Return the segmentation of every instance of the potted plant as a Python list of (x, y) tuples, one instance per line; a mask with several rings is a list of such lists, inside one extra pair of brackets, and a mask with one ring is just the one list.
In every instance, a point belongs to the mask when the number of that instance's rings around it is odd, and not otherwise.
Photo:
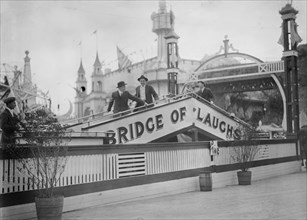
[(66, 156), (67, 150), (67, 141), (69, 141), (70, 135), (66, 132), (64, 127), (59, 123), (54, 115), (47, 109), (43, 108), (25, 114), (25, 129), (22, 140), (24, 140), (26, 144), (18, 144), (14, 147), (10, 148), (10, 150), (18, 161), (20, 165), (17, 169), (24, 175), (28, 177), (29, 182), (28, 183), (32, 188), (37, 190), (37, 194), (35, 200), (37, 215), (38, 219), (62, 219), (62, 213), (64, 196), (58, 192), (57, 187), (62, 174), (64, 171), (67, 160)]
[(238, 163), (240, 167), (240, 171), (237, 172), (238, 179), (239, 185), (250, 185), (251, 183), (252, 172), (248, 169), (252, 166), (252, 162), (255, 158), (260, 149), (259, 142), (257, 139), (257, 135), (258, 131), (254, 128), (252, 127), (242, 126), (239, 128), (240, 132), (240, 139), (232, 142), (232, 150), (231, 157), (234, 162)]

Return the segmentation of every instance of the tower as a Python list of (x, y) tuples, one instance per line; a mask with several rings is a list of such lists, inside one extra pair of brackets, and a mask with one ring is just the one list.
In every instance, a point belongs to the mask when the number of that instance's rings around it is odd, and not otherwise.
[(32, 79), (31, 72), (30, 59), (28, 55), (29, 55), (29, 51), (27, 51), (29, 50), (25, 51), (26, 57), (24, 59), (24, 70), (23, 83), (24, 87), (30, 89), (32, 86)]
[(75, 91), (76, 89), (75, 106), (75, 114), (78, 118), (83, 116), (83, 101), (86, 96), (87, 86), (87, 81), (85, 77), (85, 72), (82, 63), (82, 59), (80, 62), (80, 66), (78, 72), (78, 76), (76, 82), (76, 86)]
[(287, 131), (290, 136), (292, 134), (297, 135), (300, 129), (299, 122), (299, 107), (298, 80), (297, 59), (298, 55), (297, 48), (297, 44), (303, 40), (300, 37), (297, 32), (297, 25), (295, 21), (298, 11), (293, 8), (289, 3), (279, 11), (283, 20), (282, 25), (282, 34), (280, 39), (278, 43), (282, 45), (284, 49), (283, 54), (284, 65), (285, 71), (285, 80), (284, 85), (286, 96), (286, 104), (287, 126)]
[(24, 63), (23, 82), (22, 87), (27, 93), (27, 95), (25, 100), (23, 100), (28, 107), (29, 107), (36, 104), (36, 101), (37, 87), (32, 84), (32, 77), (30, 61), (31, 60), (29, 56), (29, 50), (25, 51), (26, 56), (24, 59)]
[(92, 76), (92, 92), (102, 92), (102, 83), (101, 78), (103, 74), (102, 69), (101, 71), (102, 65), (99, 59), (98, 52), (96, 54), (96, 58), (93, 67), (93, 72), (91, 78)]
[(157, 60), (160, 68), (166, 68), (167, 66), (166, 64), (167, 60), (166, 41), (165, 36), (170, 32), (172, 28), (172, 24), (171, 24), (174, 20), (174, 16), (170, 13), (167, 12), (166, 4), (166, 0), (160, 0), (159, 3), (159, 9), (158, 13), (154, 12), (152, 13), (151, 18), (153, 22), (153, 27), (152, 31), (157, 34), (158, 38), (157, 41), (157, 52), (158, 50)]
[[(175, 95), (178, 94), (178, 90), (177, 77), (179, 69), (178, 68), (179, 57), (178, 50), (178, 42), (179, 36), (174, 32), (173, 27), (170, 32), (164, 37), (166, 41), (167, 55), (167, 66), (168, 86), (168, 93)], [(172, 16), (172, 11), (170, 13)]]

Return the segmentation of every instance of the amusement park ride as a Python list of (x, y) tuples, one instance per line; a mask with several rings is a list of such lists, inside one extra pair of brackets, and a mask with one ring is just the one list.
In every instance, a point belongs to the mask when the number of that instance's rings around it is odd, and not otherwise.
[[(25, 62), (23, 71), (19, 70), (16, 64), (14, 67), (6, 63), (2, 63), (1, 67), (0, 78), (1, 76), (0, 85), (0, 91), (1, 93), (0, 100), (4, 100), (7, 97), (12, 96), (16, 97), (17, 103), (17, 109), (18, 113), (22, 112), (26, 110), (30, 110), (32, 111), (43, 106), (47, 106), (50, 105), (50, 97), (48, 96), (48, 92), (46, 93), (38, 89), (36, 85), (32, 83), (31, 71), (30, 64), (29, 51), (25, 51), (26, 56), (24, 59)], [(2, 108), (3, 103), (1, 103)]]
[[(301, 167), (299, 147), (303, 145), (299, 138), (300, 127), (299, 120), (298, 92), (297, 45), (301, 40), (297, 33), (295, 19), (297, 11), (288, 4), (279, 11), (283, 20), (281, 37), (279, 42), (284, 48), (282, 61), (264, 62), (250, 55), (238, 52), (230, 53), (228, 39), (224, 39), (224, 53), (206, 60), (185, 79), (180, 78), (177, 36), (173, 29), (164, 37), (166, 45), (163, 49), (167, 51), (163, 61), (165, 89), (167, 95), (160, 94), (159, 100), (156, 100), (153, 106), (143, 106), (114, 114), (103, 112), (60, 121), (70, 134), (67, 155), (67, 163), (56, 187), (65, 194), (64, 212), (144, 198), (168, 195), (198, 190), (200, 172), (211, 171), (214, 188), (237, 184), (235, 177), (242, 164), (232, 158), (236, 148), (245, 149), (249, 146), (260, 148), (254, 160), (242, 163), (250, 166), (253, 172), (253, 180), (259, 180), (297, 172)], [(273, 139), (271, 140), (257, 140), (257, 144), (247, 145), (239, 141), (232, 141), (239, 139), (242, 126), (252, 126), (245, 121), (221, 107), (220, 99), (225, 97), (225, 93), (238, 92), (251, 92), (276, 89), (282, 98), (283, 111), (282, 115), (283, 127), (279, 129), (287, 134), (274, 138), (270, 135), (256, 137), (260, 139)], [(1, 154), (5, 149), (0, 149), (0, 175), (3, 181), (0, 181), (0, 201), (0, 214), (9, 219), (33, 218), (35, 214), (34, 196), (37, 190), (36, 184), (32, 184), (27, 174), (17, 175), (19, 162), (9, 154)], [(22, 73), (15, 68), (5, 64), (1, 70), (1, 80), (6, 78), (0, 85), (2, 98), (10, 94), (16, 96), (20, 110), (32, 111), (38, 108), (50, 108), (51, 103), (47, 94), (41, 93), (35, 88), (20, 84)], [(214, 102), (210, 102), (198, 96), (193, 87), (197, 81), (203, 81), (212, 91), (215, 97)], [(237, 65), (206, 68), (222, 57), (234, 58), (239, 57), (253, 62)], [(33, 98), (42, 98), (41, 103), (35, 106), (24, 102)], [(166, 20), (171, 13), (162, 13)], [(19, 103), (28, 104), (29, 109), (24, 105)]]
[(238, 128), (240, 124), (247, 126), (246, 123), (220, 108), (196, 95), (195, 93), (187, 93), (170, 98), (166, 98), (157, 102), (156, 106), (148, 108), (140, 107), (123, 112), (121, 117), (118, 113), (104, 116), (99, 114), (85, 117), (66, 122), (66, 127), (71, 131), (91, 134), (104, 132), (107, 142), (111, 144), (139, 143), (158, 142), (166, 142), (174, 140), (190, 141), (211, 140), (228, 140), (238, 138), (239, 134)]
[[(276, 88), (279, 92), (283, 101), (283, 130), (287, 132), (288, 137), (297, 136), (299, 131), (298, 84), (297, 61), (297, 45), (301, 40), (296, 29), (295, 16), (298, 12), (288, 3), (280, 12), (283, 20), (282, 29), (282, 35), (279, 43), (284, 47), (283, 60), (276, 62), (264, 62), (257, 58), (237, 51), (229, 54), (229, 49), (233, 49), (228, 43), (227, 36), (224, 42), (224, 54), (218, 55), (202, 63), (191, 75), (184, 85), (183, 89), (179, 95), (177, 78), (178, 74), (178, 36), (173, 29), (165, 36), (167, 52), (167, 68), (168, 92), (173, 96), (158, 101), (154, 107), (145, 109), (131, 109), (121, 116), (115, 115), (95, 114), (70, 121), (64, 122), (71, 131), (80, 132), (86, 135), (102, 132), (109, 144), (161, 142), (181, 141), (185, 142), (207, 140), (229, 140), (238, 138), (239, 132), (237, 128), (243, 125), (248, 126), (245, 122), (215, 105), (203, 100), (190, 90), (192, 84), (200, 80), (206, 82), (215, 94), (230, 92), (257, 91)], [(212, 69), (205, 68), (221, 57), (238, 57), (254, 61), (255, 62), (239, 67), (225, 67)], [(225, 70), (231, 70), (233, 74), (224, 75)]]
[[(121, 115), (111, 115), (103, 112), (62, 122), (70, 131), (83, 136), (103, 136), (107, 143), (114, 144), (183, 141), (182, 142), (209, 140), (226, 140), (238, 138), (239, 133), (237, 127), (248, 124), (214, 104), (204, 100), (191, 91), (191, 85), (200, 80), (205, 82), (212, 90), (214, 94), (221, 94), (229, 92), (253, 91), (278, 88), (283, 100), (283, 114), (284, 128), (290, 136), (298, 133), (299, 129), (298, 87), (297, 70), (297, 44), (301, 40), (297, 33), (295, 19), (297, 11), (288, 5), (280, 11), (283, 20), (282, 29), (282, 34), (280, 42), (284, 46), (283, 61), (266, 63), (255, 57), (236, 51), (230, 54), (229, 49), (234, 49), (226, 37), (220, 51), (224, 50), (224, 54), (218, 55), (203, 62), (191, 75), (184, 85), (182, 91), (179, 91), (178, 82), (183, 79), (177, 79), (179, 58), (177, 41), (179, 36), (175, 33), (171, 22), (172, 29), (165, 37), (167, 55), (166, 60), (168, 87), (168, 92), (171, 96), (161, 99), (155, 103), (155, 107), (147, 108), (131, 109)], [(10, 86), (6, 77), (6, 82), (0, 84), (4, 92), (3, 97), (10, 91), (22, 105), (18, 107), (23, 110), (27, 107), (25, 101), (30, 97), (41, 98), (42, 102), (27, 111), (42, 107), (50, 107), (51, 101), (47, 94), (40, 92), (35, 88), (23, 88), (20, 82), (21, 71), (4, 63), (3, 68), (7, 75), (12, 75)], [(222, 57), (233, 58), (238, 57), (255, 62), (239, 67), (223, 67), (211, 69), (206, 67)], [(225, 70), (233, 73), (228, 75), (224, 74)], [(26, 60), (29, 52), (26, 52)], [(245, 68), (246, 72), (239, 68)]]
[[(32, 82), (30, 63), (30, 58), (28, 57), (29, 51), (25, 51), (26, 57), (24, 58), (25, 62), (23, 71), (19, 70), (17, 66), (12, 66), (6, 63), (1, 64), (0, 81), (0, 109), (4, 108), (3, 100), (8, 97), (12, 96), (16, 98), (17, 105), (15, 110), (17, 114), (34, 111), (40, 108), (46, 108), (51, 110), (51, 99), (48, 93), (41, 90), (34, 84)], [(59, 120), (67, 119), (67, 118), (72, 112), (72, 105), (70, 102), (70, 107), (68, 112), (66, 114), (57, 116)]]

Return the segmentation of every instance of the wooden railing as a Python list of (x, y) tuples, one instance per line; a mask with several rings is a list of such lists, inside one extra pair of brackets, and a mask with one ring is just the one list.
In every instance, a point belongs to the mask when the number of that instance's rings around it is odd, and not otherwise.
[[(208, 142), (190, 143), (159, 143), (124, 145), (79, 146), (69, 146), (67, 163), (63, 174), (57, 186), (70, 186), (126, 178), (132, 178), (138, 176), (145, 176), (204, 168), (212, 166), (212, 162), (210, 158), (210, 146)], [(19, 172), (17, 169), (21, 164), (7, 153), (0, 149), (0, 174), (1, 178), (0, 185), (0, 195), (15, 192), (22, 192), (36, 189), (36, 185), (31, 185), (31, 181), (25, 172)], [(297, 147), (295, 141), (291, 140), (260, 140), (260, 149), (254, 160), (258, 161), (277, 158), (288, 158), (298, 156)], [(226, 140), (219, 143), (219, 155), (215, 155), (213, 162), (215, 166), (228, 165), (235, 163), (231, 158), (233, 147)]]
[[(97, 121), (101, 122), (102, 121), (106, 121), (111, 120), (114, 118), (118, 118), (126, 116), (128, 114), (133, 112), (142, 110), (147, 109), (146, 105), (143, 106), (131, 108), (128, 110), (117, 113), (113, 113), (105, 111), (90, 115), (72, 119), (60, 122), (67, 127), (74, 126), (80, 124), (87, 124), (87, 126), (97, 123)], [(159, 98), (160, 99), (156, 101), (155, 106), (158, 106), (166, 104), (175, 101), (179, 99), (184, 98), (190, 94), (180, 94), (175, 96), (171, 95), (167, 95)]]
[(258, 65), (258, 72), (261, 73), (280, 73), (284, 72), (284, 62), (282, 61), (279, 61), (275, 62), (268, 62), (262, 63)]
[[(206, 142), (201, 145), (198, 143), (179, 144), (180, 148), (176, 146), (177, 144), (168, 143), (164, 144), (150, 144), (145, 147), (144, 145), (121, 145), (111, 146), (107, 145), (99, 146), (77, 147), (69, 146), (66, 167), (57, 186), (66, 186), (118, 179), (120, 178), (144, 175), (150, 175), (199, 168), (210, 166), (209, 144)], [(3, 154), (0, 163), (0, 175), (3, 179), (0, 183), (1, 194), (26, 191), (36, 189), (36, 185), (31, 185), (32, 182), (26, 172), (19, 172), (17, 168), (22, 166), (16, 159), (12, 159), (9, 154), (1, 150)]]
[[(288, 157), (295, 156), (298, 154), (297, 150), (297, 146), (295, 142), (292, 140), (278, 139), (280, 140), (259, 140), (259, 144), (260, 145), (254, 146), (259, 148), (259, 149), (254, 159), (254, 161), (255, 161), (278, 158), (283, 158)], [(221, 165), (227, 165), (236, 163), (237, 162), (232, 159), (231, 155), (234, 155), (234, 147), (236, 147), (237, 146), (232, 146), (231, 142), (224, 141), (219, 143), (220, 146), (219, 151), (219, 155), (215, 156), (214, 159), (214, 164), (218, 166)]]
[[(268, 62), (253, 64), (237, 66), (229, 67), (225, 67), (210, 69), (208, 69), (191, 73), (189, 78), (182, 82), (186, 84), (198, 82), (200, 80), (204, 82), (209, 84), (223, 82), (233, 80), (244, 80), (252, 77), (253, 80), (255, 76), (260, 75), (267, 75), (275, 73), (283, 73), (284, 71), (284, 62), (282, 61), (278, 61), (274, 62)], [(216, 74), (214, 74), (209, 78), (205, 78), (199, 79), (199, 75), (209, 73), (214, 73), (223, 71), (236, 70), (244, 69), (246, 68), (255, 68), (255, 71), (248, 72), (240, 74), (238, 73), (234, 75), (222, 76), (216, 76)]]

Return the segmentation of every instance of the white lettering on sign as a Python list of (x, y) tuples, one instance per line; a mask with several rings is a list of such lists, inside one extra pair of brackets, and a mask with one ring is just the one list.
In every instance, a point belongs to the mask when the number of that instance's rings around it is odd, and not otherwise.
[(145, 139), (151, 141), (190, 126), (196, 126), (203, 130), (208, 132), (217, 137), (225, 140), (230, 139), (240, 139), (240, 131), (237, 126), (237, 122), (223, 114), (208, 107), (208, 106), (194, 108), (193, 105), (181, 106), (180, 105), (175, 107), (170, 105), (168, 109), (163, 109), (163, 112), (155, 111), (156, 115), (150, 115), (150, 111), (145, 114), (132, 116), (130, 120), (126, 119), (117, 123), (114, 129), (109, 129), (107, 135), (110, 144), (121, 144), (130, 142), (139, 143)]
[(235, 139), (240, 139), (240, 130), (227, 123), (216, 116), (208, 112), (202, 112), (202, 109), (198, 107), (196, 120), (209, 127), (217, 130), (221, 132), (222, 133), (226, 133), (226, 137), (227, 137), (230, 139), (234, 138)]
[[(153, 117), (149, 117), (144, 121), (138, 121), (128, 124), (128, 126), (121, 126), (119, 127), (115, 130), (108, 130), (107, 136), (110, 144), (119, 144), (126, 143), (133, 140), (141, 137), (144, 133), (144, 132), (149, 133), (155, 132), (164, 128), (163, 115), (159, 114)], [(181, 107), (181, 108), (173, 110), (170, 115), (170, 119), (173, 124), (175, 124), (181, 121), (184, 121), (186, 114), (186, 107)]]

